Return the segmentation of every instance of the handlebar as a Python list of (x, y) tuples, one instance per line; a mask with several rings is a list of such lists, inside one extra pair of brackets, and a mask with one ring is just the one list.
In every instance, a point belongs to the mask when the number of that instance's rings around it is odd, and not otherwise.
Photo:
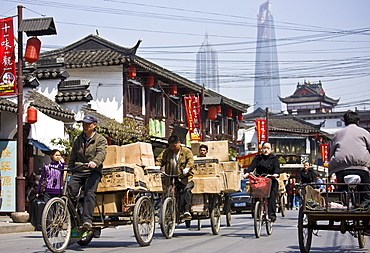
[(162, 172), (162, 174), (168, 177), (174, 178), (178, 178), (180, 176), (176, 175), (170, 175), (164, 172)]

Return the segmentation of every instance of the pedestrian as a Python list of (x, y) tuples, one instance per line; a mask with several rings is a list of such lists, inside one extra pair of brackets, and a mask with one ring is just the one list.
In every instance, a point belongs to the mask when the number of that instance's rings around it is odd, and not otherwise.
[(315, 173), (311, 167), (310, 163), (308, 162), (304, 162), (303, 166), (305, 166), (301, 169), (300, 169), (298, 177), (298, 182), (296, 183), (302, 184), (315, 183), (316, 181), (316, 177)]
[(297, 210), (299, 209), (300, 202), (300, 198), (299, 189), (297, 186), (298, 185), (297, 182), (296, 178), (293, 178), (294, 191), (293, 204), (293, 208)]
[(293, 208), (294, 191), (294, 189), (293, 178), (290, 177), (286, 186), (286, 191), (288, 200), (287, 207), (288, 211), (289, 209), (292, 210)]
[(278, 182), (277, 178), (279, 177), (280, 173), (280, 167), (278, 159), (275, 155), (271, 153), (272, 149), (271, 143), (265, 142), (262, 146), (262, 154), (257, 154), (246, 171), (244, 178), (247, 178), (249, 174), (263, 175), (264, 174), (271, 175), (271, 185), (270, 196), (268, 200), (268, 214), (271, 221), (274, 222), (276, 221), (276, 201), (278, 190)]
[[(192, 170), (194, 164), (194, 160), (192, 151), (188, 148), (182, 147), (179, 139), (177, 135), (173, 135), (168, 138), (169, 147), (162, 151), (162, 153), (157, 157), (156, 162), (156, 166), (165, 167), (165, 172), (166, 174), (178, 176), (176, 179), (176, 187), (179, 192), (182, 192), (180, 197), (179, 210), (180, 216), (184, 216), (186, 218), (191, 218), (190, 209), (191, 202), (192, 198), (192, 190), (194, 187), (194, 183), (192, 180), (193, 175)], [(171, 183), (167, 179), (165, 183), (168, 188)]]
[[(356, 112), (349, 110), (343, 115), (344, 122), (346, 127), (335, 132), (330, 144), (330, 150), (329, 175), (336, 174), (337, 182), (340, 183), (344, 183), (344, 177), (348, 175), (359, 175), (361, 179), (361, 183), (366, 183), (366, 185), (357, 185), (357, 191), (364, 191), (360, 195), (360, 202), (370, 200), (370, 193), (369, 195), (370, 187), (369, 185), (370, 181), (369, 175), (370, 159), (370, 133), (366, 130), (358, 126), (360, 122), (360, 115)], [(348, 190), (346, 186), (338, 186), (339, 191)]]
[(324, 192), (325, 190), (325, 188), (323, 184), (324, 183), (323, 181), (317, 173), (316, 178), (316, 182), (317, 186), (316, 184), (316, 190), (317, 188), (319, 192)]
[(51, 162), (48, 164), (43, 166), (40, 179), (38, 185), (36, 189), (36, 197), (43, 196), (45, 203), (52, 197), (60, 197), (63, 183), (63, 170), (66, 165), (61, 153), (58, 149), (53, 149), (50, 154)]
[(83, 131), (74, 141), (68, 165), (70, 169), (82, 164), (88, 164), (79, 167), (74, 171), (69, 182), (73, 196), (77, 196), (80, 186), (84, 185), (83, 212), (82, 217), (83, 227), (88, 230), (91, 230), (92, 226), (93, 212), (95, 205), (96, 194), (95, 193), (102, 174), (103, 162), (105, 160), (107, 151), (107, 141), (104, 136), (96, 132), (96, 129), (98, 121), (96, 117), (88, 113), (81, 121), (77, 123), (82, 123)]

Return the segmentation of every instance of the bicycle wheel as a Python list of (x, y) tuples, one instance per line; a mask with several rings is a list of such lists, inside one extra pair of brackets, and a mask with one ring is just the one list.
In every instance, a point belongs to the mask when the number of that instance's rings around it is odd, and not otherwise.
[(273, 230), (273, 222), (270, 221), (272, 220), (267, 219), (267, 216), (266, 218), (266, 230), (268, 235), (271, 235)]
[(280, 198), (280, 209), (282, 217), (285, 217), (286, 206), (285, 203), (285, 199), (284, 195), (281, 195)]
[(49, 201), (48, 201), (43, 211), (41, 224), (42, 228), (42, 233), (43, 239), (48, 249), (52, 252), (63, 252), (69, 244), (70, 240), (71, 232), (71, 220), (69, 211), (67, 206), (65, 202), (60, 198), (53, 198)]
[(170, 197), (166, 198), (162, 206), (160, 221), (160, 225), (161, 229), (163, 235), (168, 239), (172, 238), (175, 229), (176, 223), (176, 214), (175, 207), (174, 198)]
[(231, 225), (231, 207), (230, 200), (229, 196), (226, 196), (225, 199), (225, 204), (224, 204), (226, 219), (226, 223), (227, 227), (230, 227)]
[(154, 235), (155, 227), (155, 219), (154, 208), (150, 200), (147, 196), (143, 196), (138, 199), (135, 205), (134, 209), (133, 218), (133, 228), (136, 239), (140, 246), (146, 246), (150, 245)]
[(212, 232), (214, 235), (218, 235), (220, 229), (221, 217), (220, 207), (217, 202), (214, 206), (212, 212), (211, 210), (211, 215), (210, 219), (211, 223), (211, 228)]
[(255, 203), (254, 210), (254, 216), (253, 214), (254, 220), (254, 229), (256, 238), (259, 238), (261, 233), (262, 223), (262, 208), (261, 203), (258, 199)]
[(300, 249), (302, 253), (307, 253), (310, 251), (312, 239), (313, 229), (311, 226), (309, 219), (307, 215), (303, 213), (303, 206), (301, 206), (299, 211), (298, 224), (298, 236)]

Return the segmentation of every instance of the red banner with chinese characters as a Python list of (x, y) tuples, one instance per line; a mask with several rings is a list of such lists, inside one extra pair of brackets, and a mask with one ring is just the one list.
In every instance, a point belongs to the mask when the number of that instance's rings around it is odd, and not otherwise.
[(201, 137), (200, 110), (200, 102), (199, 97), (195, 96), (188, 96), (184, 97), (184, 99), (185, 104), (186, 114), (188, 121), (188, 129), (190, 136), (190, 140), (193, 141), (201, 141)]
[(329, 163), (329, 145), (327, 144), (320, 144), (320, 148), (322, 161), (323, 167), (328, 167)]
[(0, 19), (0, 79), (0, 95), (12, 95), (16, 94), (16, 68), (14, 46), (13, 18), (6, 18), (4, 19)]
[(262, 142), (263, 143), (267, 141), (267, 131), (266, 120), (264, 119), (255, 119), (256, 128), (258, 143), (258, 148), (261, 149)]
[(259, 152), (255, 153), (239, 157), (237, 157), (237, 160), (239, 164), (240, 164), (242, 168), (246, 168), (249, 167), (250, 164), (257, 154), (261, 153), (262, 152)]

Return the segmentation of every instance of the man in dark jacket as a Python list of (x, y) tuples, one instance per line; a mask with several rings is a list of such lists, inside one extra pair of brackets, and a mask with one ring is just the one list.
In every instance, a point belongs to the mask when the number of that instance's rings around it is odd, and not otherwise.
[(299, 184), (314, 183), (316, 182), (316, 175), (311, 166), (309, 162), (304, 162), (303, 166), (305, 166), (299, 171), (298, 178), (298, 182)]
[(105, 160), (107, 151), (107, 141), (105, 137), (95, 131), (98, 121), (95, 116), (88, 114), (82, 120), (77, 122), (83, 124), (83, 133), (78, 136), (74, 142), (68, 164), (69, 168), (73, 168), (82, 163), (86, 163), (88, 165), (80, 167), (74, 171), (69, 184), (73, 195), (76, 196), (81, 185), (84, 185), (84, 194), (83, 213), (82, 217), (83, 227), (89, 230), (92, 228), (93, 211), (95, 204), (95, 192), (101, 177), (101, 173), (103, 165), (103, 161)]
[(257, 154), (246, 171), (245, 178), (251, 173), (253, 173), (257, 175), (261, 175), (266, 174), (271, 175), (271, 185), (270, 196), (268, 200), (268, 215), (272, 222), (276, 222), (276, 201), (278, 189), (278, 181), (276, 180), (280, 175), (280, 166), (277, 157), (273, 154), (271, 154), (272, 148), (270, 142), (264, 142), (262, 148), (262, 154)]

